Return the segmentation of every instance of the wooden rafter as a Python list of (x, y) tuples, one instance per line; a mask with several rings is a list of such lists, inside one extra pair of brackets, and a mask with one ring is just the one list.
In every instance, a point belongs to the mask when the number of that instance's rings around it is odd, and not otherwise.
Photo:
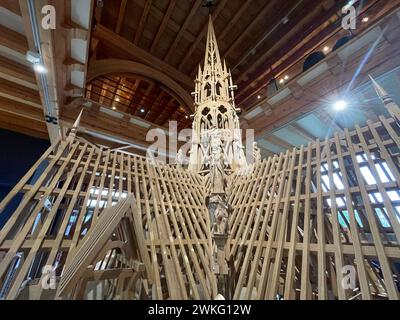
[(154, 52), (160, 40), (162, 35), (164, 32), (171, 15), (175, 7), (176, 1), (177, 0), (170, 0), (169, 4), (161, 23), (155, 36), (151, 45), (150, 50), (151, 53), (155, 53)]
[(144, 27), (146, 23), (152, 4), (152, 0), (146, 0), (145, 4), (141, 17), (138, 27), (136, 30), (136, 31), (133, 42), (137, 46), (139, 42), (143, 32)]
[[(187, 63), (187, 61), (191, 56), (198, 46), (201, 40), (205, 37), (207, 29), (207, 23), (205, 23), (204, 26), (187, 52), (181, 61), (178, 66), (178, 70), (182, 70), (183, 66)], [(225, 6), (227, 2), (227, 0), (223, 0), (219, 1), (217, 6), (213, 12), (212, 13), (212, 19), (215, 20), (221, 12), (222, 10)]]
[(186, 17), (184, 22), (181, 26), (178, 33), (175, 38), (174, 41), (168, 50), (164, 58), (165, 61), (169, 61), (169, 60), (174, 52), (179, 42), (187, 28), (193, 17), (202, 3), (202, 0), (195, 0), (195, 1), (190, 10), (190, 11)]
[(125, 15), (126, 8), (127, 2), (127, 0), (121, 0), (121, 2), (118, 15), (117, 23), (116, 24), (115, 31), (118, 35), (120, 33), (123, 22)]

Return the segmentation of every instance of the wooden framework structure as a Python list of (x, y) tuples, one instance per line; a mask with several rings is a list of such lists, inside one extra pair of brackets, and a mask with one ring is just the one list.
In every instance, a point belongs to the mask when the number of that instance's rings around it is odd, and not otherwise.
[[(256, 162), (225, 176), (227, 186), (216, 188), (211, 165), (209, 175), (203, 176), (180, 165), (166, 165), (121, 151), (99, 147), (78, 136), (79, 116), (67, 138), (50, 147), (0, 204), (0, 214), (14, 212), (0, 232), (0, 299), (214, 299), (221, 290), (220, 274), (224, 274), (225, 298), (235, 299), (399, 299), (400, 283), (400, 109), (374, 81), (377, 92), (392, 116), (350, 131), (346, 130), (330, 139), (314, 142)], [(225, 264), (223, 273), (215, 271), (214, 244), (217, 240), (206, 197), (222, 193), (229, 209), (229, 231), (222, 247), (218, 245), (218, 266)], [(12, 199), (19, 199), (18, 205), (13, 207)], [(45, 273), (46, 265), (51, 267), (50, 273)], [(343, 270), (350, 270), (349, 279)]]

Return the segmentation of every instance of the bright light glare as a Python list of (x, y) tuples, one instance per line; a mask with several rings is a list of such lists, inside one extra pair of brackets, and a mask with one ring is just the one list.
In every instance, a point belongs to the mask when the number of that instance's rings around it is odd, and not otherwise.
[(40, 63), (36, 63), (35, 65), (34, 63), (34, 70), (39, 73), (46, 73), (47, 71), (45, 67), (41, 64)]
[(342, 100), (338, 100), (340, 101), (337, 101), (334, 105), (335, 110), (339, 110), (338, 111), (345, 109), (347, 106), (348, 105), (346, 101)]

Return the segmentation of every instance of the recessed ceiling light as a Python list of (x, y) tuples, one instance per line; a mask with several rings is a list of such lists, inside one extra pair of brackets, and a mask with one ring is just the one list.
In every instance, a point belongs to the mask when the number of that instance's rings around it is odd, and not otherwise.
[(141, 108), (140, 111), (142, 113), (146, 112), (145, 111), (145, 109)]
[(114, 110), (116, 110), (116, 107), (114, 106), (111, 108)]
[(347, 107), (348, 103), (344, 100), (340, 100), (336, 102), (335, 101), (334, 106), (333, 104), (335, 110), (339, 111), (343, 110)]
[(190, 117), (187, 115), (185, 115), (185, 118), (188, 119)]
[(288, 80), (289, 78), (288, 74), (287, 76), (286, 74), (284, 77), (284, 80)]
[(330, 49), (330, 47), (329, 46), (325, 46), (323, 49), (323, 50), (326, 54)]
[(363, 21), (365, 23), (369, 21), (369, 17), (365, 17), (362, 19), (362, 23)]
[(282, 78), (283, 79), (280, 79), (279, 83), (282, 84), (286, 81)]
[(119, 96), (118, 98), (117, 96), (116, 101), (119, 102), (120, 100)]
[(257, 99), (261, 99), (261, 96), (259, 95), (258, 94)]

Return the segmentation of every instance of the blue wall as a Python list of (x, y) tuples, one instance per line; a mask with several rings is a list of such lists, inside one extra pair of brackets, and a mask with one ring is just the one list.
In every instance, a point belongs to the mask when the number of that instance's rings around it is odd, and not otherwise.
[[(15, 185), (45, 151), (50, 145), (49, 141), (35, 138), (6, 130), (0, 129), (0, 201), (4, 198)], [(20, 199), (15, 199), (6, 211), (0, 214), (0, 228), (2, 228), (4, 224), (19, 203)]]

